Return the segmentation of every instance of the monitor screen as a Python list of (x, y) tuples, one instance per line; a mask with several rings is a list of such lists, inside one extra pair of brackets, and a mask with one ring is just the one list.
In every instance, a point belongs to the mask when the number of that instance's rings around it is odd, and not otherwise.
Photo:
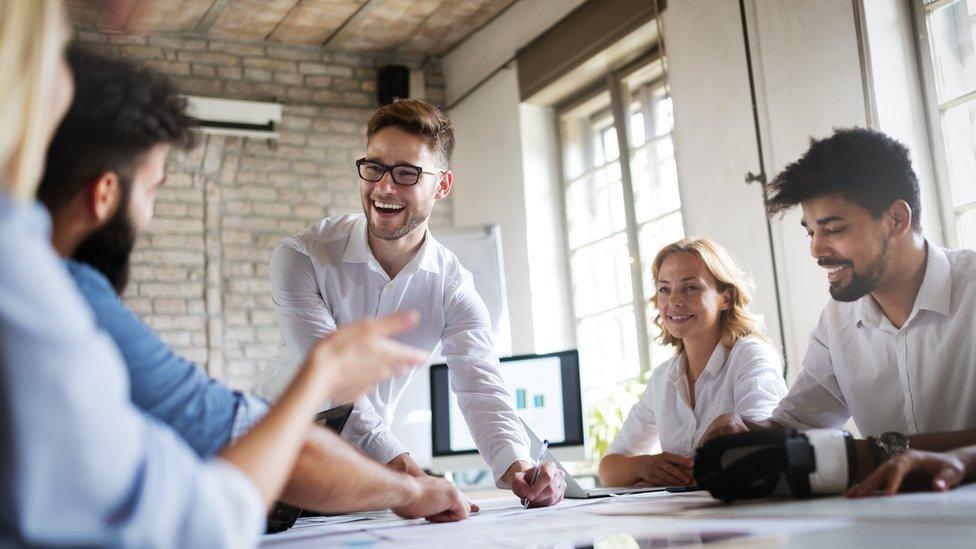
[[(516, 356), (501, 359), (499, 371), (508, 389), (511, 405), (523, 420), (539, 437), (548, 438), (552, 447), (583, 445), (582, 411), (577, 350), (541, 355)], [(476, 448), (458, 404), (456, 395), (450, 390), (449, 369), (445, 363), (431, 366), (430, 375), (432, 419), (432, 456), (442, 456), (477, 452)]]

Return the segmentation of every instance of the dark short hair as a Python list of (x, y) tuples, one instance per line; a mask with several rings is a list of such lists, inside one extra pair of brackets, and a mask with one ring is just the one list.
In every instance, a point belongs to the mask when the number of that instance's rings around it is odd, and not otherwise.
[(73, 43), (68, 49), (66, 56), (74, 76), (75, 92), (73, 103), (58, 128), (48, 150), (44, 175), (36, 196), (52, 211), (60, 209), (81, 190), (106, 172), (117, 172), (124, 193), (128, 193), (132, 172), (147, 152), (156, 145), (165, 143), (184, 150), (192, 149), (196, 145), (195, 120), (185, 113), (186, 99), (179, 96), (173, 83), (163, 75), (123, 59), (109, 57), (86, 51)]
[(904, 200), (912, 210), (912, 226), (916, 231), (920, 231), (920, 192), (917, 177), (912, 168), (908, 149), (898, 141), (878, 131), (856, 127), (835, 130), (831, 136), (820, 140), (811, 139), (811, 145), (802, 157), (787, 166), (768, 185), (769, 194), (766, 207), (769, 215), (780, 213), (806, 200), (836, 194), (866, 209), (873, 217), (878, 218), (897, 200)]
[(367, 124), (367, 143), (382, 129), (391, 126), (396, 127), (406, 132), (422, 138), (428, 146), (444, 164), (445, 170), (449, 165), (455, 144), (454, 125), (448, 116), (437, 107), (425, 101), (413, 99), (401, 99), (381, 108), (372, 115)]

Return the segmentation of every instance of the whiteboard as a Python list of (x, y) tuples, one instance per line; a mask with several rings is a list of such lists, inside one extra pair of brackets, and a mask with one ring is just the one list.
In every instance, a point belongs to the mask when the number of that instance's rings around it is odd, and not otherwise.
[(487, 306), (490, 315), (494, 335), (495, 349), (499, 356), (507, 356), (511, 354), (511, 334), (506, 297), (500, 228), (495, 223), (485, 226), (470, 228), (451, 228), (437, 231), (434, 238), (457, 256), (462, 265), (472, 274), (475, 287)]

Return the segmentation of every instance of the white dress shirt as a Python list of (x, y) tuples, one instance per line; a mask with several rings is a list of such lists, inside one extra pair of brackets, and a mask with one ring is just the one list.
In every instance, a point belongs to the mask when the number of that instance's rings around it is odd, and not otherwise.
[(607, 450), (608, 454), (638, 455), (649, 453), (659, 439), (662, 451), (692, 458), (700, 440), (714, 419), (721, 414), (735, 412), (751, 419), (766, 419), (786, 392), (780, 357), (768, 343), (752, 337), (739, 338), (730, 350), (719, 343), (710, 357), (704, 370), (695, 383), (695, 406), (690, 404), (686, 356), (683, 352), (657, 367), (652, 373), (646, 390), (631, 410), (619, 434)]
[(870, 294), (854, 302), (829, 301), (811, 335), (802, 371), (788, 394), (773, 413), (772, 418), (780, 423), (802, 429), (823, 427), (840, 428), (852, 417), (862, 436), (876, 436), (888, 430), (912, 434), (976, 428), (976, 252), (969, 250), (949, 251), (927, 243), (928, 254), (924, 278), (909, 318), (900, 329), (893, 326)]
[[(282, 336), (289, 350), (276, 371), (267, 373), (255, 384), (254, 391), (265, 398), (276, 398), (290, 381), (313, 344), (339, 327), (365, 318), (379, 317), (401, 310), (417, 310), (422, 318), (417, 328), (395, 339), (432, 353), (440, 343), (450, 373), (451, 385), (479, 451), (498, 478), (518, 459), (530, 461), (527, 437), (510, 401), (494, 352), (489, 314), (470, 277), (454, 255), (427, 233), (419, 253), (391, 280), (368, 248), (366, 217), (361, 214), (330, 217), (279, 243), (272, 256), (271, 277), (272, 295)], [(391, 433), (388, 425), (401, 394), (420, 368), (416, 368), (406, 375), (386, 380), (359, 400), (341, 435), (383, 464), (408, 450)]]
[(50, 220), (46, 210), (37, 203), (19, 204), (0, 192), (0, 407), (0, 546), (15, 545), (117, 547), (247, 547), (255, 545), (264, 525), (265, 503), (253, 483), (234, 464), (219, 458), (203, 461), (172, 429), (137, 409), (130, 400), (129, 378), (121, 357), (110, 337), (97, 329), (94, 316), (49, 242)]

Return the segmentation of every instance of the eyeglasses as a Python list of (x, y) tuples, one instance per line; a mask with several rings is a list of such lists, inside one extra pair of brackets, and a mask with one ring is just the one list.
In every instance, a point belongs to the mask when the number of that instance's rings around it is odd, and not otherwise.
[(375, 183), (380, 181), (383, 177), (385, 173), (389, 172), (394, 183), (403, 186), (410, 186), (414, 185), (419, 181), (421, 174), (426, 173), (434, 175), (445, 172), (445, 170), (439, 170), (435, 172), (424, 171), (422, 167), (406, 164), (399, 164), (391, 166), (361, 158), (356, 161), (359, 176), (364, 180)]

